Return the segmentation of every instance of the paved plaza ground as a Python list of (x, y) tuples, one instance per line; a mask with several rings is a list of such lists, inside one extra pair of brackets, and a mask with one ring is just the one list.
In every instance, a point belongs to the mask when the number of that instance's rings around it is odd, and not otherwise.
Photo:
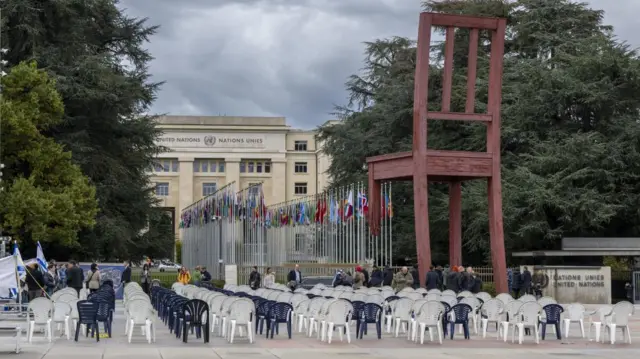
[(596, 343), (579, 338), (579, 329), (577, 325), (572, 326), (571, 339), (558, 341), (549, 328), (547, 339), (536, 346), (531, 337), (525, 337), (525, 343), (521, 345), (496, 340), (496, 334), (493, 327), (485, 339), (473, 334), (470, 340), (464, 340), (461, 335), (456, 335), (453, 340), (446, 339), (443, 345), (426, 341), (424, 346), (407, 341), (405, 335), (397, 338), (385, 333), (381, 340), (376, 339), (374, 326), (369, 325), (369, 335), (358, 341), (353, 333), (351, 344), (340, 342), (336, 335), (332, 343), (328, 344), (296, 332), (291, 340), (287, 339), (285, 325), (281, 325), (280, 334), (272, 340), (259, 335), (252, 345), (243, 337), (232, 344), (217, 336), (212, 336), (210, 344), (206, 344), (192, 336), (187, 344), (175, 338), (161, 322), (157, 329), (157, 342), (149, 345), (136, 329), (131, 345), (124, 334), (124, 316), (120, 305), (115, 317), (112, 338), (101, 338), (100, 342), (81, 336), (78, 343), (58, 336), (51, 345), (43, 338), (43, 334), (37, 334), (32, 344), (24, 343), (22, 354), (10, 354), (9, 338), (0, 338), (0, 358), (49, 359), (198, 359), (215, 358), (259, 359), (268, 358), (295, 359), (326, 359), (337, 358), (344, 359), (365, 358), (396, 359), (428, 358), (466, 359), (513, 358), (524, 359), (544, 357), (555, 358), (568, 358), (576, 356), (586, 356), (590, 358), (627, 359), (637, 359), (640, 354), (640, 314), (636, 314), (632, 320), (631, 329), (633, 344), (616, 343), (615, 345)]

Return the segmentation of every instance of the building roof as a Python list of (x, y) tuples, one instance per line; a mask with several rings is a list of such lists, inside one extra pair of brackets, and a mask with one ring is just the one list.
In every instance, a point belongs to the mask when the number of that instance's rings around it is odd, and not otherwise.
[(156, 122), (161, 125), (182, 125), (186, 126), (193, 125), (200, 126), (204, 125), (215, 126), (261, 126), (288, 127), (286, 123), (285, 117), (256, 117), (234, 116), (161, 116), (157, 118)]

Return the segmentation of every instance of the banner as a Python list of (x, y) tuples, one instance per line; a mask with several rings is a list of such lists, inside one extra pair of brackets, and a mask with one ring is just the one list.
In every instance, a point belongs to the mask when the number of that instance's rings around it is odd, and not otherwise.
[[(122, 272), (124, 268), (123, 264), (99, 264), (98, 266), (100, 271), (101, 283), (107, 280), (111, 280), (113, 283), (116, 296), (116, 299), (123, 299), (123, 286), (121, 282), (121, 278)], [(91, 264), (80, 263), (79, 267), (84, 271), (84, 278), (87, 278), (89, 274)]]
[(16, 278), (16, 267), (15, 260), (13, 256), (8, 256), (0, 259), (0, 288), (3, 289), (2, 292), (3, 293), (8, 289), (18, 288), (18, 284)]

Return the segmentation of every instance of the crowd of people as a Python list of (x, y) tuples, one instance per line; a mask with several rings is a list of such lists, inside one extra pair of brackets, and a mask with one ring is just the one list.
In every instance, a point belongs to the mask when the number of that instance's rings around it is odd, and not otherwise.
[(23, 298), (25, 301), (44, 296), (50, 296), (55, 292), (63, 288), (69, 287), (74, 289), (79, 293), (81, 289), (85, 286), (91, 291), (95, 291), (99, 288), (101, 279), (97, 263), (92, 264), (89, 273), (86, 278), (83, 271), (76, 261), (72, 260), (64, 265), (52, 261), (48, 264), (46, 273), (39, 268), (38, 263), (32, 263), (26, 267), (26, 275), (23, 283), (21, 283), (25, 289)]

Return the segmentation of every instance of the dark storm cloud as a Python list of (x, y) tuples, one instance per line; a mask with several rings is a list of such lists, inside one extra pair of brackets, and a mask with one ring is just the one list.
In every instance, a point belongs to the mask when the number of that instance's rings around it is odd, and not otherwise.
[[(344, 104), (346, 97), (344, 83), (348, 76), (361, 69), (365, 41), (394, 36), (416, 36), (420, 0), (128, 0), (123, 0), (121, 5), (132, 16), (150, 18), (149, 23), (162, 26), (148, 47), (156, 58), (150, 67), (155, 80), (166, 82), (153, 108), (154, 112), (178, 115), (206, 115), (287, 116), (290, 126), (312, 128), (328, 120), (334, 104)], [(606, 21), (615, 25), (621, 38), (631, 40), (634, 12), (629, 7), (640, 9), (640, 0), (594, 0), (590, 3), (596, 8), (604, 8), (608, 13)]]

